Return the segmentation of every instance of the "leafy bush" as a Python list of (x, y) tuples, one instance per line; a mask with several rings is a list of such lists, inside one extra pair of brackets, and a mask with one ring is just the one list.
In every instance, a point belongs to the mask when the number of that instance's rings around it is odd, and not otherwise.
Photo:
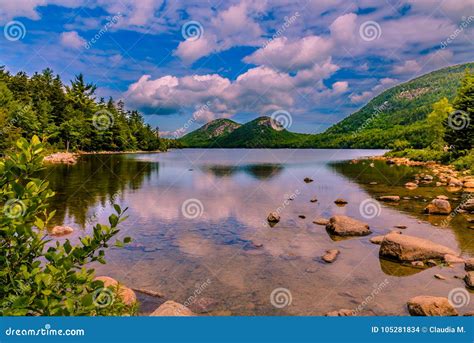
[(432, 161), (443, 162), (447, 162), (449, 158), (449, 154), (443, 151), (434, 150), (430, 149), (407, 149), (400, 151), (391, 151), (385, 155), (391, 157), (405, 157), (415, 161), (420, 161), (425, 162)]
[[(116, 296), (116, 289), (105, 289), (102, 281), (94, 281), (94, 270), (86, 266), (92, 262), (105, 263), (104, 250), (109, 246), (109, 242), (119, 231), (118, 226), (125, 218), (119, 206), (114, 206), (117, 213), (109, 217), (110, 226), (98, 224), (93, 228), (93, 235), (80, 237), (80, 244), (74, 245), (68, 240), (62, 242), (49, 240), (47, 234), (48, 223), (54, 215), (54, 211), (47, 211), (47, 200), (55, 194), (48, 187), (48, 182), (34, 177), (42, 167), (42, 156), (43, 146), (37, 136), (33, 136), (30, 144), (25, 138), (17, 141), (18, 153), (13, 153), (0, 162), (0, 204), (3, 209), (0, 218), (0, 315), (118, 315), (135, 313), (135, 306), (127, 306)], [(103, 306), (104, 296), (108, 293), (112, 297), (107, 306)], [(117, 240), (116, 245), (121, 246), (131, 240), (126, 238), (122, 241)]]
[(474, 175), (474, 150), (471, 150), (468, 154), (456, 160), (452, 163), (457, 170), (470, 170), (472, 175), (473, 173)]

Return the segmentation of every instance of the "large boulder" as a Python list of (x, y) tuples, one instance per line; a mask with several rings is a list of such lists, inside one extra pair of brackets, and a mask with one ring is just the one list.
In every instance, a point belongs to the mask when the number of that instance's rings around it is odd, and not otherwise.
[(161, 305), (154, 311), (149, 315), (152, 316), (169, 316), (167, 317), (174, 316), (193, 316), (197, 315), (190, 310), (190, 309), (183, 305), (173, 301), (169, 300), (170, 301), (167, 301)]
[(416, 296), (408, 301), (407, 305), (410, 315), (415, 316), (456, 316), (459, 314), (456, 310), (450, 303), (448, 299), (443, 297), (425, 296)]
[(131, 289), (121, 284), (116, 280), (110, 277), (106, 276), (100, 276), (95, 278), (95, 280), (98, 280), (103, 282), (105, 287), (110, 287), (117, 291), (118, 295), (121, 299), (126, 305), (130, 306), (136, 303), (137, 299), (134, 291)]
[(431, 259), (444, 260), (445, 255), (449, 254), (450, 255), (459, 256), (456, 252), (451, 249), (428, 240), (417, 237), (405, 235), (401, 235), (396, 233), (388, 233), (383, 240), (379, 252), (380, 257), (383, 257), (400, 261), (418, 261), (420, 260), (425, 261)]
[(343, 215), (337, 215), (332, 217), (326, 227), (329, 233), (340, 236), (363, 236), (371, 234), (371, 232), (368, 224)]
[(449, 201), (441, 199), (435, 199), (425, 208), (425, 212), (429, 214), (434, 214), (447, 215), (451, 213), (451, 206), (449, 202)]

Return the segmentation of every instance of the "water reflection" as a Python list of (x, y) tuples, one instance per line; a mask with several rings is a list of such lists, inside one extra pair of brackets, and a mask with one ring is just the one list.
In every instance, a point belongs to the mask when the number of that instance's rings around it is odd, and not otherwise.
[(240, 166), (228, 165), (215, 165), (203, 166), (201, 170), (211, 173), (215, 176), (220, 177), (229, 177), (239, 172), (245, 173), (259, 180), (264, 180), (269, 179), (277, 175), (283, 171), (284, 167), (282, 164), (248, 164)]

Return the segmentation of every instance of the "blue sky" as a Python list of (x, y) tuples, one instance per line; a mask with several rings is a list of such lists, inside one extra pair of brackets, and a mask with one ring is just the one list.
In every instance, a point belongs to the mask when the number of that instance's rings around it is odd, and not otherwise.
[(384, 89), (432, 70), (449, 65), (473, 61), (474, 23), (474, 0), (339, 1), (251, 1), (75, 0), (0, 0), (0, 25), (3, 33), (0, 37), (0, 63), (13, 73), (22, 70), (30, 74), (50, 67), (66, 81), (81, 73), (98, 85), (98, 95), (124, 100), (128, 108), (139, 108), (146, 116), (146, 121), (162, 130), (164, 134), (185, 133), (212, 119), (227, 118), (242, 122), (283, 110), (291, 119), (290, 130), (300, 132), (320, 132), (359, 108)]

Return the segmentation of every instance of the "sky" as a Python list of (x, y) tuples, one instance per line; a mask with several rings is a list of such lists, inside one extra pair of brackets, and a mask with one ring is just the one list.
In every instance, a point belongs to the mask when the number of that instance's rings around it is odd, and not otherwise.
[(445, 66), (474, 61), (474, 0), (410, 0), (400, 1), (294, 0), (283, 1), (247, 0), (225, 1), (189, 0), (183, 1), (147, 0), (0, 0), (0, 63), (12, 72), (25, 71), (30, 75), (49, 67), (67, 82), (80, 73), (98, 86), (97, 96), (124, 100), (128, 109), (140, 109), (148, 123), (159, 128), (163, 135), (170, 136), (186, 133), (213, 119), (228, 118), (242, 123), (264, 115), (283, 118), (289, 131), (312, 133), (320, 132), (357, 110), (385, 89), (428, 72)]

